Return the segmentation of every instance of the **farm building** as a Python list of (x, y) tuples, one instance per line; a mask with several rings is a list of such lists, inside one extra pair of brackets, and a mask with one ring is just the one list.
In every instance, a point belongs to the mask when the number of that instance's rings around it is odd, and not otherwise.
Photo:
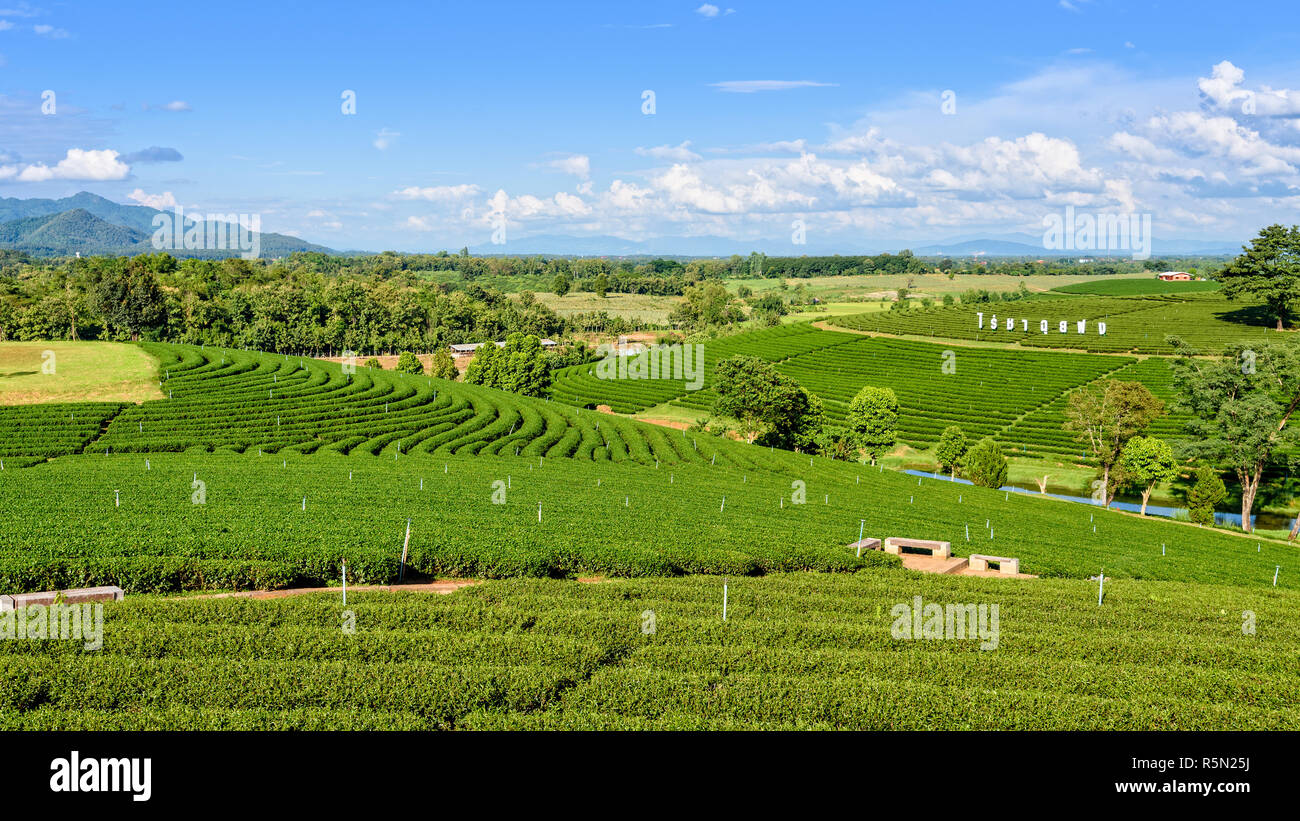
[[(479, 347), (488, 343), (463, 343), (448, 345), (454, 358), (473, 356)], [(549, 339), (540, 339), (541, 348), (546, 349), (554, 348), (558, 344), (554, 341)], [(498, 341), (494, 343), (499, 347), (504, 347), (506, 343), (503, 341)]]
[(1173, 271), (1167, 271), (1157, 274), (1157, 278), (1163, 281), (1189, 281), (1194, 278), (1187, 272)]

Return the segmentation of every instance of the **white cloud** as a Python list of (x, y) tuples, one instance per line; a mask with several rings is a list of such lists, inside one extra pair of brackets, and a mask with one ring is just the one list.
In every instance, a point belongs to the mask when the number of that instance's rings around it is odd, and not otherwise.
[(563, 173), (575, 176), (582, 180), (590, 178), (590, 161), (587, 155), (572, 155), (567, 157), (550, 161), (547, 166)]
[(0, 31), (8, 30), (13, 28), (13, 23), (5, 20), (0, 20)]
[(410, 186), (394, 192), (393, 196), (398, 199), (411, 200), (423, 200), (437, 202), (451, 202), (460, 200), (477, 195), (479, 187), (473, 184), (461, 184), (463, 185), (422, 187)]
[(151, 195), (139, 188), (137, 188), (127, 195), (129, 199), (133, 200), (139, 204), (154, 209), (163, 210), (175, 207), (179, 204), (171, 191), (166, 191), (160, 194)]
[(592, 212), (591, 207), (578, 196), (561, 191), (549, 198), (541, 198), (531, 195), (510, 197), (503, 189), (499, 189), (487, 202), (487, 212), (482, 215), (482, 221), (489, 221), (493, 214), (504, 214), (507, 220), (520, 221), (541, 219), (570, 218), (587, 215)]
[(430, 231), (439, 226), (429, 217), (413, 216), (409, 216), (403, 224), (408, 228), (421, 231)]
[(641, 156), (677, 162), (685, 162), (702, 159), (700, 155), (690, 150), (691, 141), (687, 140), (676, 146), (665, 145), (648, 148), (642, 147), (637, 147), (634, 152)]
[(1103, 174), (1097, 169), (1084, 169), (1077, 147), (1069, 140), (1049, 137), (1039, 131), (1013, 140), (992, 137), (968, 146), (944, 144), (936, 148), (929, 160), (934, 169), (926, 176), (926, 182), (940, 189), (978, 195), (1004, 194), (1016, 197), (1038, 197), (1061, 190), (1096, 191), (1103, 187)]
[(706, 3), (695, 9), (696, 13), (706, 18), (714, 18), (718, 16), (720, 12), (719, 7), (712, 4)]
[(180, 100), (176, 100), (163, 104), (157, 105), (143, 104), (144, 110), (158, 110), (172, 112), (187, 112), (192, 111), (191, 105), (187, 102)]
[(380, 129), (376, 134), (373, 144), (376, 149), (383, 151), (391, 147), (400, 136), (400, 132), (391, 130), (385, 127)]
[(1243, 88), (1244, 71), (1226, 60), (1212, 66), (1211, 78), (1200, 78), (1198, 82), (1199, 89), (1212, 108), (1222, 111), (1231, 111), (1235, 114), (1257, 114), (1263, 117), (1294, 117), (1300, 114), (1300, 90), (1274, 89), (1265, 85), (1256, 90)]
[(726, 81), (709, 84), (713, 87), (725, 92), (736, 93), (753, 93), (763, 91), (774, 91), (813, 87), (835, 87), (839, 84), (802, 80), (798, 81), (778, 80), (743, 80), (741, 81)]
[(40, 36), (46, 36), (55, 39), (63, 39), (71, 35), (66, 30), (46, 24), (33, 25), (33, 31)]
[(0, 166), (0, 180), (16, 180), (22, 182), (42, 182), (50, 180), (86, 181), (124, 180), (130, 173), (130, 167), (119, 160), (119, 152), (111, 150), (93, 150), (69, 149), (64, 159), (51, 168), (40, 162), (24, 166), (16, 165)]

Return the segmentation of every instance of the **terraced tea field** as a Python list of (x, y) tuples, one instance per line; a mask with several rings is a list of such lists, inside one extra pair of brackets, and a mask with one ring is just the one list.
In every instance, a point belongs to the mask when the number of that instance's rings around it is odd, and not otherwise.
[[(1165, 359), (1037, 351), (940, 344), (821, 331), (801, 323), (779, 337), (766, 331), (729, 337), (718, 343), (705, 343), (709, 373), (720, 358), (741, 353), (763, 357), (822, 400), (829, 418), (842, 421), (851, 398), (865, 385), (893, 388), (900, 401), (899, 439), (920, 448), (933, 445), (947, 425), (960, 425), (969, 436), (992, 436), (1010, 451), (1027, 456), (1066, 457), (1079, 462), (1088, 461), (1072, 434), (1063, 429), (1068, 393), (1100, 378), (1140, 380), (1165, 400), (1172, 396), (1172, 376)], [(630, 413), (664, 402), (709, 417), (716, 395), (706, 378), (703, 389), (689, 392), (681, 380), (647, 379), (601, 380), (594, 377), (595, 364), (567, 370), (563, 387), (556, 387), (555, 399), (582, 406), (609, 405), (615, 411)], [(1167, 415), (1152, 428), (1158, 434), (1174, 438), (1182, 434), (1183, 419)]]
[(651, 463), (706, 462), (752, 464), (756, 454), (711, 438), (696, 445), (657, 427), (474, 386), (360, 368), (348, 375), (337, 363), (221, 349), (145, 344), (145, 349), (159, 358), (159, 379), (167, 398), (139, 404), (38, 405), (0, 409), (1, 454), (37, 458), (75, 452), (98, 453), (197, 451), (285, 453), (364, 453), (385, 456), (431, 454), (507, 454)]
[(1088, 280), (1053, 288), (1051, 291), (1066, 294), (1081, 294), (1115, 296), (1154, 295), (1180, 295), (1192, 293), (1201, 293), (1217, 291), (1220, 287), (1219, 283), (1210, 281), (1163, 281), (1153, 278), (1146, 277), (1137, 279), (1092, 278)]
[(470, 577), (705, 574), (750, 575), (801, 570), (846, 573), (895, 561), (871, 550), (861, 558), (845, 546), (865, 534), (950, 540), (956, 554), (983, 553), (1019, 557), (1027, 574), (1087, 578), (1103, 567), (1109, 576), (1269, 587), (1280, 564), (1279, 587), (1300, 585), (1300, 555), (1288, 545), (1240, 537), (1165, 520), (1155, 521), (1082, 505), (997, 491), (737, 444), (766, 458), (751, 468), (693, 463), (650, 465), (583, 460), (474, 455), (377, 457), (280, 454), (133, 454), (62, 457), (34, 467), (0, 470), (0, 588), (8, 592), (117, 584), (132, 592), (325, 585), (338, 582), (343, 559), (354, 583), (397, 581), (408, 519), (411, 527), (406, 575)]
[[(607, 405), (616, 413), (635, 413), (665, 402), (699, 392), (691, 389), (685, 379), (640, 379), (610, 380), (598, 378), (595, 363), (567, 368), (557, 372), (552, 392), (553, 399), (570, 405), (593, 408), (599, 405)], [(695, 344), (703, 351), (703, 383), (706, 388), (711, 383), (714, 369), (720, 359), (742, 354), (776, 362), (803, 354), (853, 341), (852, 335), (814, 329), (810, 324), (795, 324), (745, 333)]]
[[(1272, 324), (1259, 305), (1229, 301), (1216, 293), (1192, 293), (1173, 295), (1113, 296), (1079, 295), (1047, 299), (1037, 297), (1015, 302), (945, 307), (898, 312), (868, 313), (828, 320), (837, 327), (905, 336), (1011, 343), (1021, 347), (1079, 349), (1098, 352), (1168, 354), (1173, 351), (1164, 341), (1171, 333), (1207, 352), (1217, 351), (1232, 340), (1264, 340), (1273, 333)], [(1012, 331), (1000, 323), (998, 329), (988, 329), (991, 315), (1017, 320)], [(1088, 320), (1085, 334), (1078, 334), (1074, 322)], [(1097, 334), (1098, 321), (1108, 324), (1105, 336)], [(1067, 333), (1059, 333), (1058, 321), (1069, 321)], [(1040, 333), (1040, 320), (1049, 320), (1049, 332)], [(979, 327), (978, 311), (985, 313), (985, 329)], [(1027, 319), (1027, 329), (1020, 323)]]
[[(344, 632), (344, 609), (336, 594), (270, 601), (133, 599), (107, 606), (103, 650), (88, 653), (75, 641), (0, 642), (0, 729), (1298, 729), (1300, 717), (1293, 695), (1300, 682), (1300, 668), (1282, 661), (1300, 653), (1299, 593), (1287, 591), (1115, 580), (1100, 608), (1090, 582), (1055, 580), (1024, 582), (930, 576), (889, 570), (838, 576), (798, 574), (729, 581), (727, 621), (721, 619), (721, 579), (702, 577), (581, 584), (552, 580), (492, 582), (447, 596), (356, 594), (347, 599), (356, 632)], [(916, 604), (984, 606), (983, 637), (920, 640), (894, 637), (895, 606)], [(1246, 612), (1254, 616), (1255, 634), (1241, 630)]]

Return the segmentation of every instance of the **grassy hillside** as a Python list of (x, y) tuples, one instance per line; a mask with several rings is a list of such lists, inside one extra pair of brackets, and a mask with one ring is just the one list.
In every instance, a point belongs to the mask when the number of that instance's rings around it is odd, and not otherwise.
[(1207, 281), (1176, 281), (1166, 282), (1152, 277), (1140, 279), (1116, 279), (1104, 278), (1057, 287), (1051, 290), (1062, 293), (1117, 296), (1181, 294), (1211, 292), (1219, 289), (1219, 283)]
[[(1261, 305), (1230, 301), (1213, 292), (1138, 296), (1057, 295), (1055, 299), (1037, 297), (1019, 301), (870, 313), (831, 319), (831, 324), (842, 328), (900, 335), (1006, 343), (1029, 347), (1081, 349), (1098, 352), (1173, 353), (1164, 340), (1172, 333), (1205, 350), (1216, 350), (1232, 340), (1267, 339), (1273, 326)], [(1000, 321), (998, 330), (987, 328), (992, 316), (1016, 319), (1014, 330), (1006, 330)], [(1078, 334), (1074, 322), (1088, 320), (1085, 334)], [(1096, 333), (1099, 320), (1108, 323), (1105, 336)], [(1067, 333), (1059, 333), (1057, 322), (1069, 321)], [(1049, 320), (1048, 334), (1040, 332), (1040, 320)], [(977, 312), (984, 312), (985, 329), (980, 328)], [(1028, 320), (1027, 330), (1020, 320)]]
[(949, 540), (957, 556), (978, 553), (1019, 557), (1028, 574), (1085, 578), (1104, 570), (1111, 576), (1268, 587), (1279, 564), (1281, 587), (1300, 585), (1300, 558), (1296, 547), (1044, 498), (1013, 494), (736, 444), (752, 457), (752, 466), (697, 464), (620, 464), (543, 457), (410, 455), (371, 456), (168, 454), (64, 457), (38, 466), (0, 471), (0, 590), (36, 590), (114, 583), (135, 592), (314, 585), (336, 582), (344, 558), (358, 581), (396, 581), (408, 518), (411, 522), (408, 573), (475, 577), (711, 574), (750, 575), (796, 570), (851, 571), (894, 561), (871, 551), (860, 560), (846, 545), (864, 534)]
[(139, 402), (163, 397), (158, 384), (157, 360), (137, 346), (103, 342), (0, 342), (0, 406), (42, 403), (93, 402)]

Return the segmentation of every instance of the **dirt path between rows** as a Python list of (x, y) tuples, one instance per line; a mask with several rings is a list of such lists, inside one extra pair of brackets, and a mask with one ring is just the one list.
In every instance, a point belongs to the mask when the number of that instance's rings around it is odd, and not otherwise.
[[(446, 579), (430, 583), (391, 585), (364, 585), (348, 587), (349, 592), (413, 592), (440, 594), (447, 595), (465, 587), (481, 584), (480, 580), (466, 579)], [(191, 599), (213, 599), (234, 598), (273, 599), (317, 593), (342, 593), (342, 587), (317, 587), (313, 588), (295, 588), (276, 590), (246, 591), (185, 597)]]

